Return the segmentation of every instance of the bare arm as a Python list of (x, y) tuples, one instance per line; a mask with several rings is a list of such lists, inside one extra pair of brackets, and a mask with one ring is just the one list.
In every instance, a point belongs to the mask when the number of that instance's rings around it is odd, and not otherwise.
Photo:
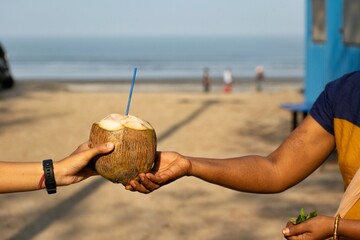
[(266, 157), (258, 156), (247, 156), (220, 160), (206, 159), (188, 158), (191, 163), (190, 175), (198, 177), (206, 181), (214, 183), (230, 188), (241, 191), (262, 193), (273, 192), (280, 192), (298, 183), (312, 173), (326, 158), (331, 152), (335, 145), (333, 136), (323, 129), (312, 117), (308, 117), (276, 150)]
[(288, 138), (272, 153), (266, 157), (253, 155), (233, 158), (229, 159), (215, 159), (188, 157), (176, 153), (168, 152), (161, 152), (153, 173), (143, 174), (140, 175), (141, 183), (134, 181), (125, 189), (148, 193), (160, 187), (185, 175), (199, 178), (205, 181), (223, 186), (234, 190), (258, 193), (273, 193), (283, 191), (299, 182), (308, 176), (322, 163), (335, 147), (334, 137), (326, 131), (309, 115), (298, 128), (290, 134)]
[[(78, 147), (70, 156), (60, 161), (54, 162), (54, 172), (55, 180), (58, 186), (64, 186), (79, 182), (93, 175), (98, 174), (88, 166), (89, 162), (97, 155), (101, 154), (105, 154), (109, 152), (113, 149), (113, 144), (104, 144), (98, 145), (91, 149), (87, 148), (87, 142)], [(43, 173), (42, 162), (34, 163), (6, 162), (0, 162), (0, 193), (5, 193), (27, 191), (37, 190), (40, 179)], [(44, 188), (44, 182), (39, 188)]]

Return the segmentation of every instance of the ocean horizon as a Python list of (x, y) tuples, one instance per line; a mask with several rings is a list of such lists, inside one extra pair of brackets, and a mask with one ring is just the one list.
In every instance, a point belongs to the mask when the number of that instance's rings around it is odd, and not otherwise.
[(85, 37), (61, 37), (57, 38), (23, 37), (2, 38), (0, 39), (7, 53), (12, 74), (17, 80), (65, 80), (120, 79), (131, 79), (134, 67), (138, 68), (138, 78), (145, 79), (158, 79), (201, 78), (204, 68), (208, 67), (210, 71), (210, 76), (214, 78), (221, 78), (224, 69), (231, 68), (235, 78), (255, 76), (255, 68), (260, 65), (265, 68), (265, 77), (289, 77), (302, 78), (304, 74), (304, 39), (296, 36), (258, 37), (252, 37)]

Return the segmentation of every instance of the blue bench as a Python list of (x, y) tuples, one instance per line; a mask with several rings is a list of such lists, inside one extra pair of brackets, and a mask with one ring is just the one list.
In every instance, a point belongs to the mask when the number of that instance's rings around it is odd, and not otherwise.
[(306, 117), (312, 106), (312, 104), (308, 103), (285, 103), (281, 105), (281, 109), (282, 108), (291, 112), (292, 116), (292, 130), (293, 130), (297, 127), (299, 122), (298, 119), (298, 115), (301, 114), (303, 119)]

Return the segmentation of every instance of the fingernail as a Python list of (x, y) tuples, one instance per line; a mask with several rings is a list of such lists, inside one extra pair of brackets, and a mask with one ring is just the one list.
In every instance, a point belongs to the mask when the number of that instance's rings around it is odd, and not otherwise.
[(109, 149), (113, 149), (114, 148), (114, 144), (110, 142), (106, 143), (106, 148)]
[(143, 175), (140, 175), (140, 178), (143, 183), (145, 179)]
[(290, 234), (289, 233), (289, 229), (288, 228), (284, 228), (282, 232), (284, 235)]

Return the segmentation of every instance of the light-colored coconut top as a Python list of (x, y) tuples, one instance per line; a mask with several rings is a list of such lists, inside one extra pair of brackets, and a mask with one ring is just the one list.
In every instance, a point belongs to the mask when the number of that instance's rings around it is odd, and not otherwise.
[(137, 130), (149, 130), (147, 129), (153, 130), (153, 128), (148, 122), (141, 119), (137, 117), (130, 115), (125, 115), (113, 113), (96, 123), (100, 126), (100, 127), (106, 130), (110, 131), (114, 131), (119, 130), (123, 128), (129, 128)]

